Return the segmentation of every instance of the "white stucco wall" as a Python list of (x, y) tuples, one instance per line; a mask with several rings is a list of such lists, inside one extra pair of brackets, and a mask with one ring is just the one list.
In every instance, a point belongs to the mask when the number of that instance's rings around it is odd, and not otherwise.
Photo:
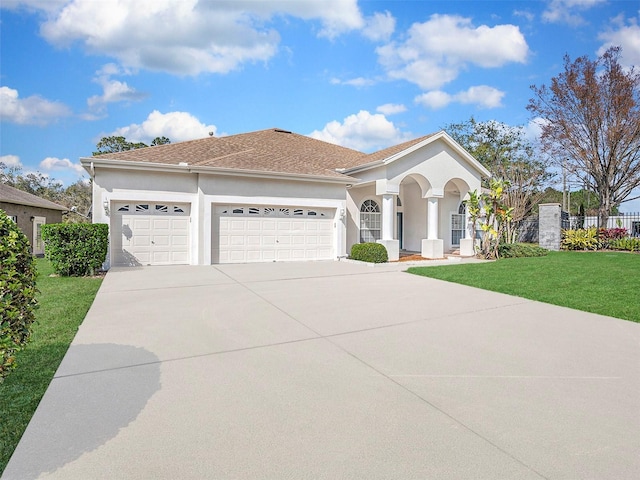
[[(266, 179), (182, 172), (153, 172), (146, 170), (125, 170), (96, 167), (93, 186), (93, 223), (110, 223), (112, 216), (110, 210), (114, 202), (128, 201), (135, 202), (165, 202), (186, 203), (190, 204), (190, 264), (211, 264), (212, 235), (216, 235), (212, 225), (212, 205), (235, 204), (297, 206), (330, 209), (334, 212), (334, 249), (336, 257), (346, 255), (346, 214), (346, 196), (344, 184), (292, 179)], [(105, 201), (109, 208), (105, 210)]]
[[(360, 171), (350, 173), (362, 181), (348, 191), (347, 251), (355, 243), (359, 243), (359, 207), (366, 198), (373, 198), (381, 205), (381, 189), (393, 194), (399, 194), (403, 205), (403, 249), (413, 251), (420, 251), (422, 239), (427, 238), (427, 197), (438, 197), (438, 237), (444, 241), (445, 251), (451, 249), (451, 213), (457, 212), (460, 201), (471, 191), (480, 189), (482, 172), (467, 158), (443, 139), (438, 139), (390, 162)], [(397, 223), (394, 227), (394, 236), (397, 235)], [(398, 221), (394, 211), (394, 222)]]

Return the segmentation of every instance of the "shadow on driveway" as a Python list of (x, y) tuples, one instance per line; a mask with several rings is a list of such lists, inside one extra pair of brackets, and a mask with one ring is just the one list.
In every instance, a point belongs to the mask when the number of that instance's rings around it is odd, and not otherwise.
[[(65, 360), (79, 365), (90, 363), (96, 358), (125, 357), (135, 361), (134, 366), (119, 369), (66, 375), (54, 378), (21, 441), (22, 447), (17, 448), (13, 458), (4, 473), (2, 479), (34, 479), (46, 472), (52, 472), (83, 455), (99, 447), (117, 435), (120, 430), (135, 420), (150, 399), (160, 388), (160, 365), (156, 356), (143, 348), (113, 344), (71, 345)], [(19, 471), (12, 469), (12, 465), (19, 466)]]

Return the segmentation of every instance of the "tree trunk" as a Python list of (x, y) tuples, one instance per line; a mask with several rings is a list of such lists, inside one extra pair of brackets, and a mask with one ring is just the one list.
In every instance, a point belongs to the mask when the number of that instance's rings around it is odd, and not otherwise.
[(598, 209), (598, 224), (599, 228), (607, 228), (608, 219), (610, 214), (611, 208), (610, 196), (606, 193), (604, 195), (600, 194), (600, 205)]

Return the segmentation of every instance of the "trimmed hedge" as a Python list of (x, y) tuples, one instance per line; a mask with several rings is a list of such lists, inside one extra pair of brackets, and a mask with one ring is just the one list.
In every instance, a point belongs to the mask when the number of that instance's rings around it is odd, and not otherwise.
[(64, 276), (83, 276), (92, 275), (100, 269), (106, 258), (108, 246), (108, 224), (47, 224), (42, 226), (42, 237), (45, 243), (45, 255), (50, 260), (54, 270), (58, 274)]
[(548, 250), (537, 245), (525, 243), (514, 243), (512, 244), (501, 244), (498, 246), (499, 258), (507, 258), (530, 257), (539, 257), (548, 255)]
[(35, 311), (38, 306), (36, 296), (37, 290), (36, 285), (37, 271), (35, 261), (30, 251), (30, 245), (27, 238), (18, 227), (14, 221), (10, 219), (4, 211), (0, 209), (0, 383), (15, 365), (15, 353), (26, 345), (31, 335), (32, 325), (35, 320)]
[(372, 263), (384, 263), (388, 261), (388, 253), (384, 245), (377, 243), (362, 243), (360, 244), (354, 244), (351, 249), (350, 258), (356, 260)]

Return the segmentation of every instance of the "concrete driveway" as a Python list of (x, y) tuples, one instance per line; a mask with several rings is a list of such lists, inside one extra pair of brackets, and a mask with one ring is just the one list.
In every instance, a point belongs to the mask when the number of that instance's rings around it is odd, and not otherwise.
[(396, 267), (371, 267), (345, 262), (316, 262), (197, 267), (189, 266), (110, 270), (91, 309), (2, 477), (8, 479), (50, 478), (69, 479), (378, 479), (640, 479), (640, 325), (407, 274)]

